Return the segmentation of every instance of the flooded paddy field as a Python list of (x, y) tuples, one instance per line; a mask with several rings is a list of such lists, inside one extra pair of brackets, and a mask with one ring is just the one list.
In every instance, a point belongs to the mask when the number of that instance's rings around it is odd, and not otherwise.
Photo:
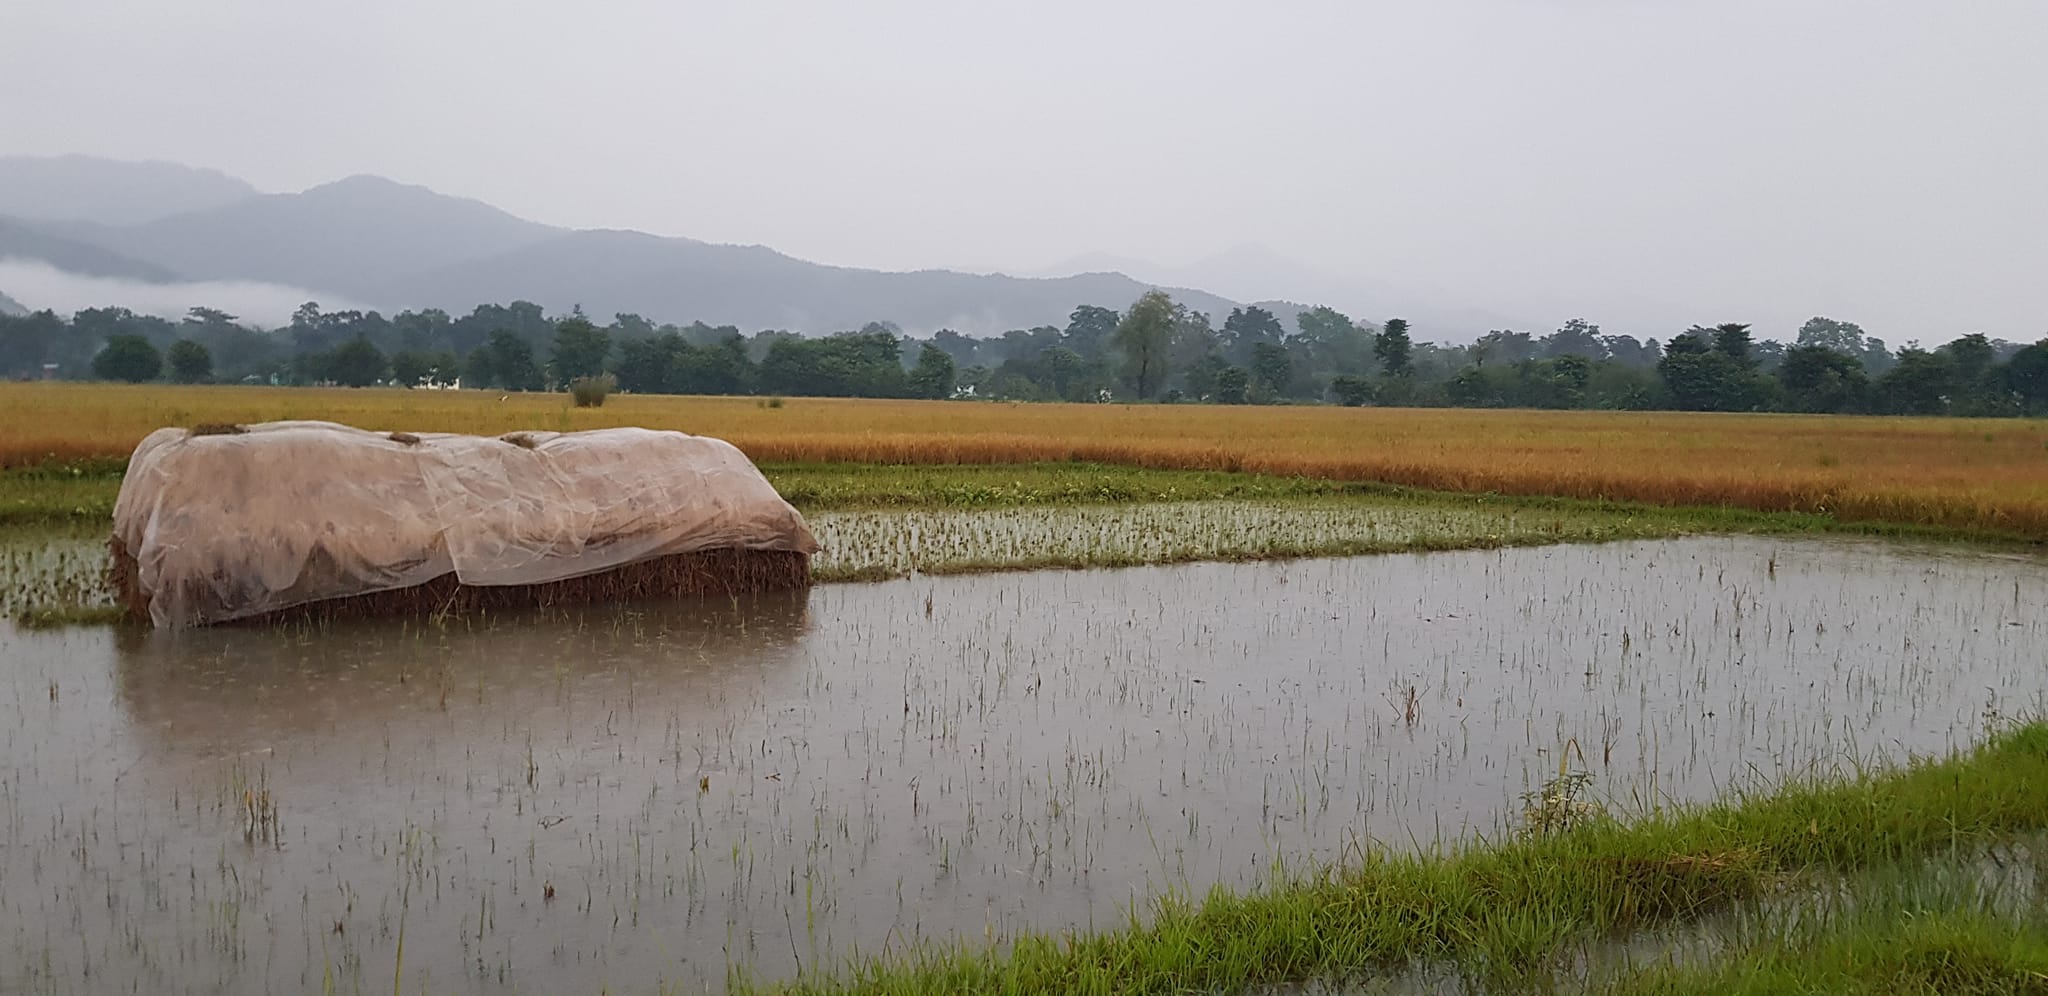
[(1568, 768), (1591, 775), (1593, 794), (1622, 812), (1964, 744), (2045, 702), (2048, 566), (2036, 558), (1805, 539), (1719, 537), (1355, 558), (916, 578), (772, 597), (449, 621), (150, 633), (115, 626), (0, 635), (0, 992), (385, 991), (474, 993), (717, 990), (733, 970), (771, 979), (928, 939), (987, 943), (1019, 930), (1113, 927), (1157, 893), (1260, 883), (1278, 862), (1336, 861), (1372, 845), (1414, 850), (1497, 830), (1520, 819), (1523, 794)]

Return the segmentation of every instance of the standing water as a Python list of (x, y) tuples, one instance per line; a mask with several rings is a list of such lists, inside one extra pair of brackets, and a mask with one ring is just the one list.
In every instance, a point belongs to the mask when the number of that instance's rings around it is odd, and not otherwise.
[(1158, 892), (1256, 885), (1278, 862), (1336, 861), (1368, 842), (1405, 849), (1500, 830), (1564, 760), (1621, 811), (1962, 745), (1998, 720), (2043, 706), (2048, 565), (2037, 559), (1812, 540), (1703, 539), (1346, 559), (931, 578), (723, 601), (448, 621), (147, 633), (123, 628), (0, 635), (0, 989), (49, 993), (363, 991), (530, 993), (718, 989), (732, 970), (771, 978), (926, 939), (985, 944), (1021, 929), (1113, 928)]

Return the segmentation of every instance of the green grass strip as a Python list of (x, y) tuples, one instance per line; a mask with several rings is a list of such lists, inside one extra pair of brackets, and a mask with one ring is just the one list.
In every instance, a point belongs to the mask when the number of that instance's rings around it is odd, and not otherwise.
[(2048, 920), (2038, 908), (2021, 915), (1966, 908), (1893, 908), (1831, 922), (1819, 932), (1789, 926), (1781, 940), (1726, 952), (1706, 965), (1683, 967), (1660, 965), (1624, 976), (1597, 990), (1607, 996), (1708, 996), (1765, 996), (1769, 994), (1984, 994), (2014, 996), (2048, 996)]
[(921, 947), (851, 964), (839, 973), (776, 984), (734, 979), (734, 991), (758, 993), (1227, 993), (1315, 978), (1344, 979), (1430, 960), (1451, 960), (1485, 977), (1527, 979), (1548, 974), (1551, 962), (1573, 941), (1684, 920), (1765, 894), (1803, 875), (1834, 874), (1939, 854), (1955, 855), (2048, 825), (2048, 723), (2035, 723), (2001, 735), (1962, 755), (1838, 781), (1789, 784), (1770, 794), (1666, 812), (1632, 822), (1600, 821), (1565, 833), (1482, 844), (1421, 856), (1380, 853), (1242, 895), (1218, 889), (1199, 902), (1169, 897), (1122, 929), (1091, 935), (1024, 935), (1007, 946)]
[[(1561, 519), (1614, 524), (1619, 534), (1738, 533), (1767, 534), (1837, 534), (2013, 546), (2038, 546), (2040, 540), (2018, 533), (1900, 523), (1842, 522), (1820, 514), (1763, 512), (1715, 506), (1661, 506), (1627, 502), (1426, 491), (1381, 484), (1240, 473), (1160, 470), (1086, 463), (1047, 463), (1014, 465), (763, 464), (762, 471), (790, 502), (804, 512), (897, 509), (966, 509), (1041, 506), (1115, 505), (1172, 501), (1282, 501), (1355, 497), (1433, 507), (1541, 512)], [(0, 471), (0, 532), (22, 534), (74, 525), (102, 525), (109, 521), (125, 464), (118, 460), (93, 460)], [(1329, 556), (1342, 551), (1305, 551)]]

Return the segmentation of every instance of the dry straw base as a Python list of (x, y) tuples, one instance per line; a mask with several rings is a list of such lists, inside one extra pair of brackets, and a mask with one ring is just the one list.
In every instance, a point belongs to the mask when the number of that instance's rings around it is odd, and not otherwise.
[[(713, 595), (722, 596), (808, 587), (811, 582), (809, 556), (802, 552), (719, 549), (671, 555), (591, 574), (542, 584), (515, 586), (473, 586), (460, 583), (452, 572), (412, 587), (308, 603), (232, 621), (239, 625), (355, 617), (460, 614), (482, 611)], [(137, 583), (136, 561), (117, 537), (111, 541), (110, 582), (122, 607), (133, 620), (148, 621), (150, 597)]]

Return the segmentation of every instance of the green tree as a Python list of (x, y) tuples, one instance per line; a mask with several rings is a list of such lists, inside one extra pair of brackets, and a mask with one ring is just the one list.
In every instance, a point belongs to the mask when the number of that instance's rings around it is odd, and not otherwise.
[(1250, 383), (1250, 374), (1245, 368), (1229, 365), (1217, 372), (1215, 399), (1218, 403), (1238, 405), (1247, 403)]
[(649, 394), (680, 393), (678, 385), (680, 369), (694, 349), (680, 333), (670, 330), (645, 339), (630, 338), (620, 341), (621, 361), (618, 371), (618, 385), (628, 392)]
[(1368, 404), (1372, 398), (1371, 382), (1361, 375), (1343, 374), (1332, 379), (1331, 391), (1340, 404), (1347, 407), (1358, 407)]
[(1176, 307), (1165, 292), (1154, 290), (1142, 295), (1120, 322), (1115, 333), (1115, 344), (1123, 356), (1125, 374), (1140, 399), (1151, 398), (1165, 382), (1168, 372), (1168, 352), (1172, 345), (1177, 320)]
[(1981, 416), (2010, 414), (2012, 402), (1995, 367), (1998, 361), (1997, 347), (1982, 333), (1972, 333), (1960, 337), (1940, 347), (1936, 352), (1948, 358), (1954, 366), (1957, 380), (1956, 393), (1951, 407), (1955, 414)]
[(1119, 314), (1114, 310), (1091, 305), (1081, 305), (1071, 313), (1069, 322), (1062, 334), (1062, 344), (1084, 358), (1099, 358), (1111, 343), (1121, 320)]
[(1219, 353), (1211, 352), (1200, 357), (1187, 368), (1184, 380), (1186, 395), (1198, 401), (1216, 401), (1222, 375), (1231, 365)]
[(1676, 336), (1666, 345), (1664, 357), (1658, 362), (1657, 369), (1677, 409), (1699, 411), (1730, 411), (1747, 410), (1755, 406), (1754, 374), (1745, 366), (1746, 352), (1736, 348), (1747, 343), (1746, 330), (1723, 337), (1720, 331), (1696, 327)]
[(691, 348), (673, 360), (673, 376), (675, 389), (684, 393), (725, 395), (746, 393), (754, 382), (756, 371), (748, 355), (746, 339), (729, 327), (721, 336), (708, 343)]
[(1035, 366), (1041, 376), (1033, 378), (1048, 387), (1055, 398), (1071, 401), (1081, 400), (1080, 395), (1089, 364), (1080, 352), (1063, 345), (1050, 347), (1040, 351)]
[(1740, 323), (1724, 323), (1712, 329), (1713, 347), (1716, 351), (1728, 357), (1744, 370), (1755, 368), (1755, 360), (1752, 354), (1753, 341), (1749, 325)]
[(1599, 326), (1580, 318), (1573, 318), (1551, 335), (1542, 339), (1542, 352), (1545, 357), (1581, 356), (1591, 360), (1607, 359), (1608, 350), (1601, 335)]
[(340, 385), (350, 387), (366, 387), (377, 383), (386, 376), (390, 366), (386, 357), (365, 335), (359, 335), (330, 352), (323, 365), (325, 377)]
[(141, 335), (119, 334), (108, 338), (105, 345), (92, 360), (93, 374), (100, 379), (138, 383), (155, 380), (161, 372), (163, 364), (161, 353)]
[(917, 363), (909, 375), (909, 384), (912, 394), (916, 397), (931, 399), (941, 399), (951, 397), (956, 373), (955, 361), (947, 352), (927, 342), (921, 347)]
[(1290, 381), (1292, 369), (1292, 359), (1287, 349), (1278, 343), (1268, 342), (1258, 342), (1253, 345), (1250, 368), (1250, 372), (1255, 382), (1271, 394), (1277, 395), (1283, 392)]
[(1929, 352), (1909, 346), (1898, 351), (1895, 365), (1877, 380), (1876, 391), (1885, 411), (1896, 414), (1935, 415), (1946, 413), (1961, 384), (1954, 361), (1947, 355)]
[(1220, 350), (1222, 346), (1221, 335), (1213, 328), (1209, 314), (1182, 307), (1176, 309), (1177, 317), (1172, 346), (1167, 356), (1171, 369), (1186, 371), (1205, 357)]
[(1894, 362), (1892, 354), (1883, 341), (1867, 334), (1858, 324), (1817, 316), (1806, 321), (1797, 332), (1795, 345), (1824, 347), (1856, 358), (1868, 375), (1882, 374)]
[(1297, 315), (1298, 334), (1288, 341), (1303, 353), (1303, 364), (1310, 374), (1345, 375), (1363, 375), (1369, 371), (1373, 359), (1371, 335), (1358, 327), (1348, 316), (1331, 308), (1318, 306), (1304, 310)]
[(205, 383), (212, 379), (213, 365), (211, 353), (206, 347), (191, 339), (179, 339), (170, 346), (166, 354), (171, 379), (176, 383), (187, 384)]
[(2048, 338), (2016, 351), (2001, 369), (2003, 383), (2029, 414), (2048, 413)]
[(544, 380), (529, 343), (510, 330), (500, 329), (491, 332), (487, 341), (470, 355), (467, 378), (478, 387), (492, 387), (520, 391), (536, 391), (542, 388)]
[(1236, 363), (1249, 363), (1258, 343), (1280, 344), (1285, 336), (1285, 328), (1271, 312), (1258, 306), (1235, 307), (1226, 318), (1221, 335), (1227, 357)]
[(1818, 345), (1796, 345), (1788, 349), (1776, 372), (1787, 406), (1798, 411), (1817, 413), (1833, 413), (1860, 409), (1868, 387), (1867, 374), (1854, 356), (1831, 347)]
[(406, 387), (417, 387), (426, 383), (432, 374), (432, 362), (427, 353), (412, 350), (402, 350), (389, 357), (393, 383)]
[(593, 377), (602, 373), (611, 347), (611, 337), (605, 330), (597, 326), (579, 313), (561, 321), (556, 326), (552, 357), (553, 374), (559, 384), (580, 377)]
[(1592, 379), (1593, 361), (1584, 355), (1573, 353), (1565, 353), (1540, 364), (1541, 376), (1547, 381), (1545, 389), (1551, 407), (1575, 408), (1584, 407), (1588, 387)]
[(1408, 376), (1412, 371), (1411, 366), (1412, 344), (1409, 332), (1409, 324), (1405, 319), (1391, 318), (1386, 321), (1381, 332), (1374, 337), (1373, 352), (1387, 376), (1398, 378)]

